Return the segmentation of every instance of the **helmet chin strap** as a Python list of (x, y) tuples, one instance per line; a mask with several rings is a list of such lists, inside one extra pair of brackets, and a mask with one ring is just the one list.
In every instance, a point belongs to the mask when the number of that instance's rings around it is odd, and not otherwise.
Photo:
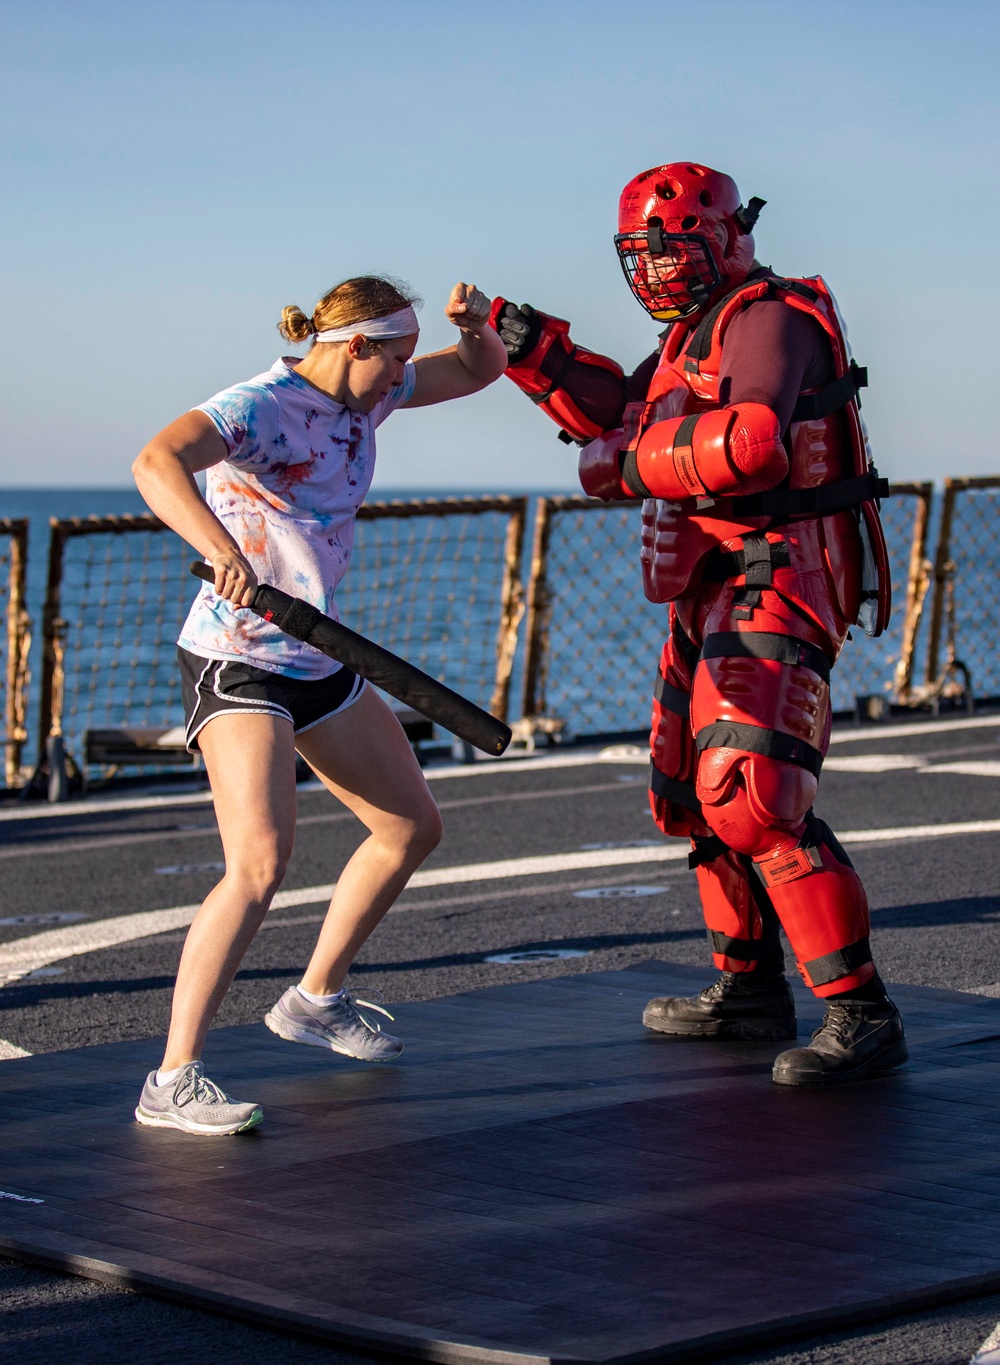
[(712, 295), (708, 288), (701, 281), (691, 281), (688, 285), (688, 291), (699, 310), (705, 309), (709, 306)]

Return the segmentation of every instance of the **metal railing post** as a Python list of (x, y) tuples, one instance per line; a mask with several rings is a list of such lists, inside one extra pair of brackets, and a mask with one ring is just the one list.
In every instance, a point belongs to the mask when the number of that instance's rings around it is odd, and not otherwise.
[(518, 639), (518, 630), (525, 608), (521, 569), (528, 503), (527, 497), (514, 499), (505, 539), (503, 580), (501, 590), (501, 615), (497, 633), (495, 682), (490, 710), (497, 718), (506, 721), (509, 707), (510, 685)]
[(944, 615), (946, 592), (945, 585), (949, 575), (951, 531), (955, 505), (955, 498), (958, 487), (967, 483), (967, 480), (946, 478), (944, 482), (944, 490), (941, 519), (934, 565), (934, 586), (925, 680), (928, 685), (937, 682), (942, 625)]
[(912, 685), (916, 646), (932, 570), (927, 558), (927, 539), (934, 484), (929, 482), (892, 484), (890, 488), (892, 494), (911, 494), (917, 497), (908, 567), (904, 622), (899, 657), (894, 671), (893, 690), (896, 700), (904, 705), (908, 699)]
[(29, 524), (27, 519), (6, 519), (0, 522), (0, 531), (9, 536), (10, 552), (7, 603), (7, 644), (4, 717), (5, 739), (4, 772), (6, 787), (11, 788), (20, 783), (23, 747), (27, 738), (26, 723), (30, 626), (26, 605), (26, 574)]
[(60, 616), (63, 555), (66, 537), (65, 524), (56, 518), (50, 518), (50, 533), (47, 578), (42, 621), (42, 665), (40, 695), (38, 747), (38, 765), (44, 764), (49, 734), (61, 732), (62, 700), (64, 677), (62, 661), (65, 623)]
[(522, 706), (522, 717), (527, 721), (544, 714), (549, 640), (548, 628), (551, 607), (547, 579), (547, 560), (551, 530), (554, 499), (542, 497), (537, 500), (527, 602), (526, 653)]

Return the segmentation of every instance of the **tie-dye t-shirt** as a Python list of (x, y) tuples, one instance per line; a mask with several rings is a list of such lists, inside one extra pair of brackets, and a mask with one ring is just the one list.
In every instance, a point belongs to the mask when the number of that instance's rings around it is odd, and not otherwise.
[[(335, 592), (348, 567), (352, 553), (356, 513), (371, 484), (375, 459), (375, 427), (412, 396), (416, 377), (412, 361), (406, 365), (404, 379), (371, 413), (356, 413), (319, 391), (295, 373), (296, 357), (279, 359), (270, 371), (224, 391), (198, 407), (213, 420), (229, 451), (227, 459), (206, 471), (206, 501), (232, 536), (261, 580), (303, 599), (337, 620)], [(192, 606), (177, 643), (190, 652), (209, 659), (242, 661), (262, 669), (301, 679), (325, 678), (341, 666), (310, 646), (290, 637), (248, 611), (234, 608), (205, 584)]]

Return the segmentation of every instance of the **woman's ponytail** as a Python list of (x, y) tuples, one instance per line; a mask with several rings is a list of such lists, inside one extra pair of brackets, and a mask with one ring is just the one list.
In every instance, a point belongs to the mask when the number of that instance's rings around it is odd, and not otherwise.
[(280, 333), (288, 342), (295, 343), (304, 341), (317, 330), (313, 321), (305, 315), (299, 307), (295, 305), (284, 307), (278, 327)]

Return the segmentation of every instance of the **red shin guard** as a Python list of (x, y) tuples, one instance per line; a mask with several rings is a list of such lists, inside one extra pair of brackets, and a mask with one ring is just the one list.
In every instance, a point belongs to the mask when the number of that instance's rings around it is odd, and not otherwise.
[(766, 855), (754, 858), (754, 868), (764, 886), (792, 946), (803, 981), (820, 997), (843, 993), (864, 985), (874, 974), (869, 941), (870, 921), (867, 899), (862, 882), (829, 827), (812, 816), (802, 837), (780, 836)]
[(748, 861), (724, 846), (714, 836), (693, 839), (694, 851), (691, 860), (696, 866), (701, 901), (715, 966), (720, 970), (738, 974), (753, 971), (759, 967), (779, 973), (783, 967), (783, 956), (777, 931), (777, 920), (773, 914), (767, 914), (767, 898), (752, 885), (746, 865)]

